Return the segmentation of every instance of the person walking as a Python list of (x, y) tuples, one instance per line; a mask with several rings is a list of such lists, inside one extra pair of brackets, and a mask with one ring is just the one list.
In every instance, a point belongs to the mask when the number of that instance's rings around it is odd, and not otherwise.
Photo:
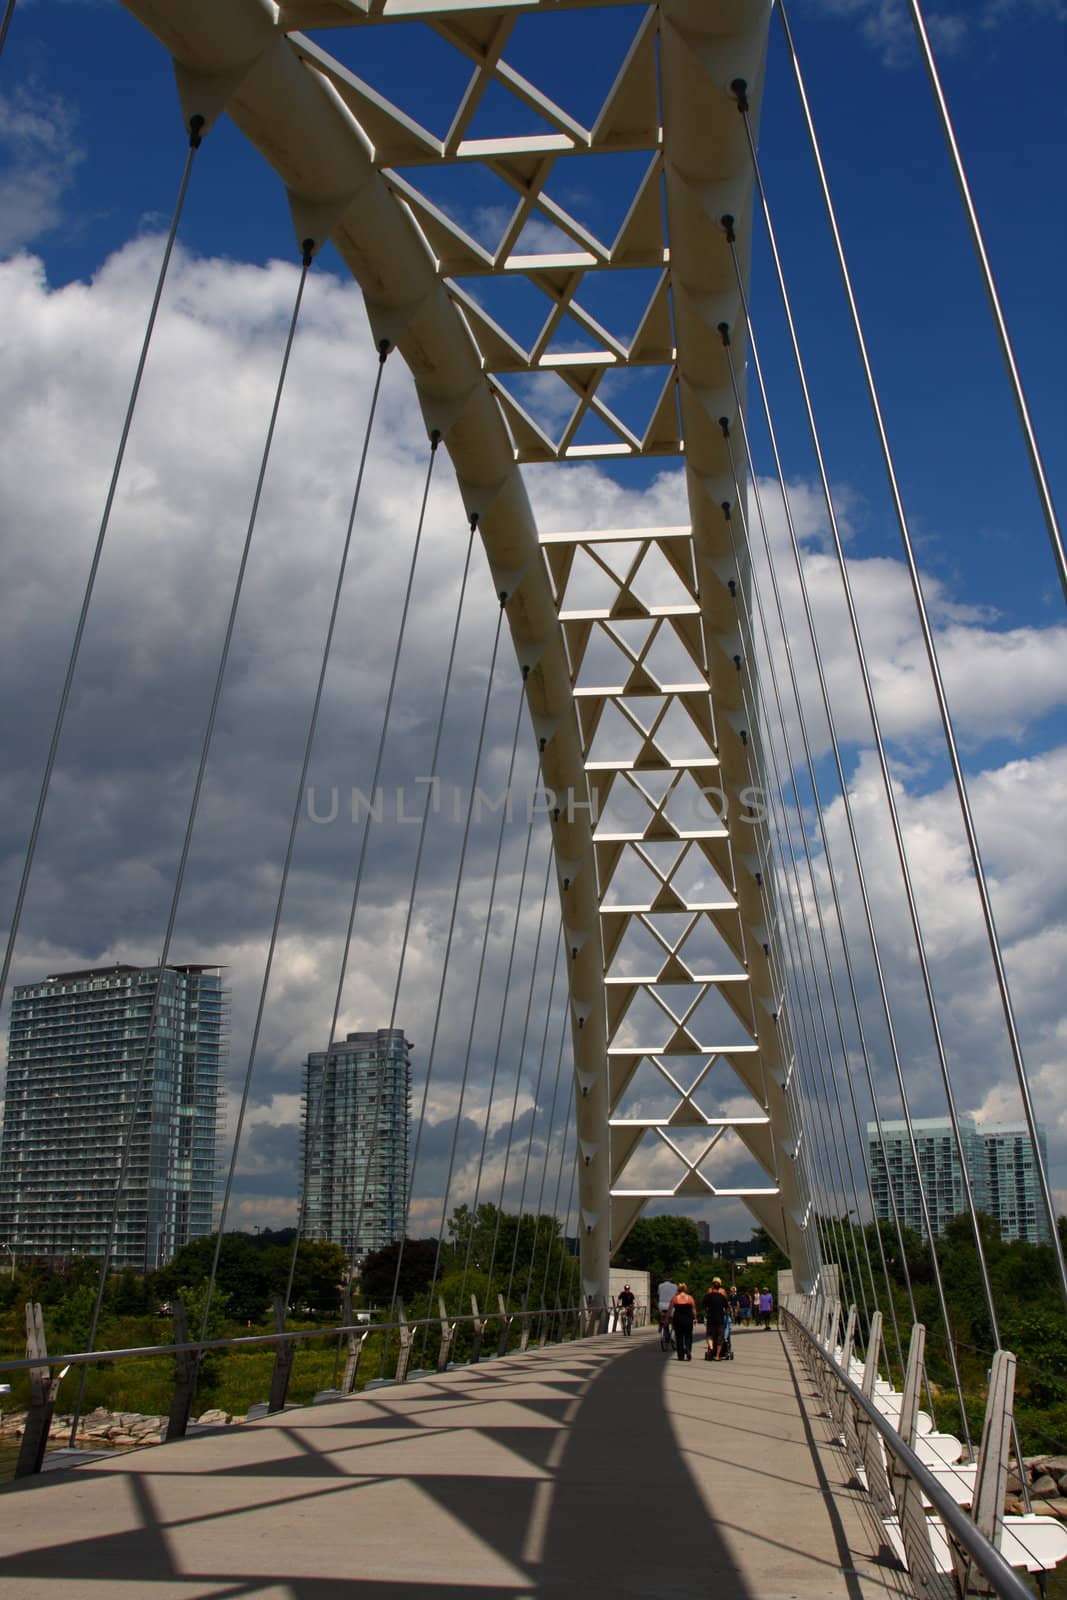
[(739, 1320), (742, 1326), (746, 1326), (751, 1322), (752, 1306), (752, 1298), (750, 1292), (744, 1288), (740, 1288), (738, 1298), (738, 1310)]
[(671, 1313), (670, 1308), (679, 1286), (669, 1278), (658, 1283), (657, 1300), (660, 1323), (660, 1348), (666, 1353), (673, 1345), (674, 1341), (671, 1329)]
[(678, 1291), (673, 1298), (669, 1308), (674, 1334), (677, 1356), (679, 1361), (692, 1359), (692, 1339), (697, 1310), (695, 1301), (684, 1282), (678, 1285)]
[(716, 1276), (704, 1297), (702, 1310), (706, 1328), (707, 1349), (704, 1359), (711, 1360), (720, 1359), (724, 1345), (726, 1324), (729, 1308), (729, 1303), (720, 1279)]
[(765, 1330), (769, 1332), (771, 1316), (774, 1308), (774, 1298), (769, 1289), (764, 1288), (759, 1291), (758, 1304), (759, 1317)]

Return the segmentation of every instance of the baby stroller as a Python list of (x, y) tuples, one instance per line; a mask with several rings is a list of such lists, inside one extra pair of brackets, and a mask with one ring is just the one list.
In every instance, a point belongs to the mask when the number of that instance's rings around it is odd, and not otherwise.
[(725, 1320), (723, 1338), (720, 1353), (720, 1359), (727, 1360), (734, 1360), (734, 1353), (732, 1343), (732, 1318), (727, 1316)]

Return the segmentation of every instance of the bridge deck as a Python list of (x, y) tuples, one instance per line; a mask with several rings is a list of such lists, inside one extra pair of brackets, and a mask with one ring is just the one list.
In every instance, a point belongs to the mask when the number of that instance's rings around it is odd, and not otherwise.
[(878, 1525), (844, 1484), (842, 1466), (807, 1386), (777, 1333), (740, 1333), (734, 1363), (680, 1363), (661, 1354), (654, 1336), (610, 1337), (546, 1349), (270, 1419), (38, 1478), (10, 1490), (0, 1502), (0, 1592), (26, 1600), (198, 1599), (337, 1600), (360, 1593), (423, 1600), (470, 1591), (488, 1596), (679, 1597), (712, 1594), (725, 1600), (856, 1600), (913, 1594), (905, 1576), (878, 1558)]

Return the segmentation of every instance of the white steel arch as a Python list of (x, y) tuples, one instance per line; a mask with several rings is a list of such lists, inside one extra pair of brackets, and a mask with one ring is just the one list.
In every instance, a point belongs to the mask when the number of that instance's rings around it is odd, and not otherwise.
[[(819, 1253), (804, 1207), (789, 1106), (789, 1064), (781, 1047), (752, 818), (733, 582), (741, 584), (721, 506), (735, 491), (719, 420), (734, 410), (718, 324), (740, 319), (720, 218), (728, 212), (747, 251), (751, 182), (744, 132), (729, 85), (742, 77), (757, 111), (770, 0), (629, 0), (638, 13), (632, 45), (592, 127), (585, 128), (539, 91), (507, 51), (519, 17), (602, 8), (598, 0), (212, 0), (123, 0), (173, 55), (185, 117), (229, 114), (285, 181), (298, 240), (332, 241), (363, 290), (375, 339), (395, 344), (412, 371), (428, 428), (441, 431), (505, 606), (549, 786), (561, 800), (554, 840), (570, 973), (584, 1290), (603, 1296), (609, 1259), (650, 1196), (739, 1195), (793, 1259), (799, 1288), (813, 1282)], [(519, 469), (522, 462), (684, 456), (691, 525), (538, 536)], [(420, 20), (469, 62), (469, 78), (445, 138), (434, 137), (301, 30), (399, 25)], [(646, 153), (631, 207), (614, 239), (602, 240), (551, 194), (557, 164), (619, 152)], [(479, 162), (516, 195), (495, 250), (474, 239), (422, 192), (413, 169)], [(583, 291), (596, 274), (636, 268), (654, 275), (647, 308), (630, 342), (613, 337), (583, 303)], [(545, 297), (545, 322), (533, 342), (516, 337), (457, 279), (521, 278)], [(606, 375), (628, 367), (662, 371), (644, 428), (627, 425), (599, 394)], [(491, 140), (467, 135), (488, 89), (507, 91), (546, 131)], [(551, 376), (572, 395), (571, 416), (553, 436), (524, 407), (513, 379)], [(762, 1185), (720, 1189), (707, 1168), (717, 1143), (736, 1135), (768, 1175)], [(709, 1117), (695, 1098), (708, 1073), (728, 1065), (753, 1097), (747, 1116)], [(623, 1119), (619, 1110), (637, 1069), (653, 1071), (678, 1101), (666, 1119)], [(681, 1177), (657, 1191), (626, 1181), (629, 1158), (649, 1138), (674, 1151)], [(721, 954), (713, 963), (692, 953), (706, 931)], [(541, 249), (527, 246), (531, 222), (541, 223)], [(697, 791), (709, 791), (713, 808), (693, 809)]]

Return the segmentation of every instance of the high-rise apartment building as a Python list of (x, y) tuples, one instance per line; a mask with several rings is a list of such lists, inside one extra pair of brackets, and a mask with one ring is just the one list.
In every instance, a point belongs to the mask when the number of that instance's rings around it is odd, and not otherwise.
[(351, 1033), (324, 1052), (312, 1053), (305, 1062), (302, 1125), (302, 1178), (306, 1238), (329, 1240), (341, 1246), (352, 1262), (403, 1236), (406, 1215), (410, 1097), (410, 1047), (402, 1029), (380, 1029), (375, 1032)]
[[(1032, 1141), (1024, 1125), (976, 1124), (971, 1117), (959, 1116), (961, 1139), (975, 1207), (998, 1221), (1003, 1239), (1045, 1244), (1050, 1237), (1040, 1195)], [(890, 1183), (901, 1223), (923, 1235), (924, 1231), (919, 1184), (905, 1121), (882, 1122), (880, 1140), (876, 1123), (868, 1123), (868, 1161), (876, 1218), (891, 1220)], [(934, 1233), (940, 1235), (951, 1218), (967, 1209), (963, 1173), (950, 1119), (912, 1119), (922, 1181)], [(1041, 1159), (1046, 1159), (1045, 1134), (1038, 1130)]]
[[(213, 1224), (220, 1069), (224, 1045), (226, 996), (217, 966), (175, 965), (162, 969), (117, 965), (53, 975), (40, 982), (16, 987), (12, 1000), (5, 1112), (0, 1153), (0, 1240), (15, 1256), (57, 1258), (78, 1254), (101, 1258), (105, 1255), (127, 1131), (134, 1116), (129, 1160), (118, 1207), (112, 1254), (114, 1266), (146, 1270), (163, 1264), (186, 1242), (210, 1232)], [(159, 995), (151, 1041), (147, 1034), (158, 985)]]

